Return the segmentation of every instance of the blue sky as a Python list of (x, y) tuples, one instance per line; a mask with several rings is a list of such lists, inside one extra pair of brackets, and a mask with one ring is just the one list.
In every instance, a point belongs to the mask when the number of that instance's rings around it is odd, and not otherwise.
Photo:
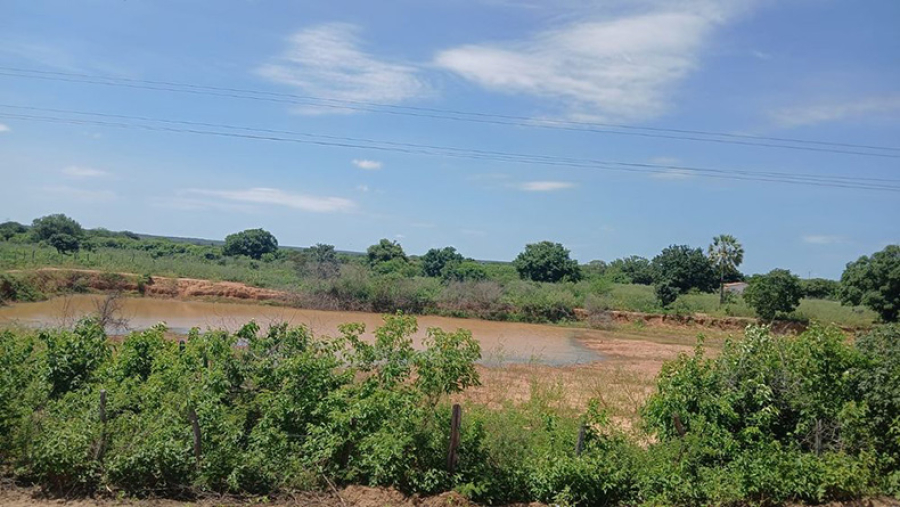
[[(215, 238), (249, 227), (265, 227), (287, 245), (334, 244), (340, 249), (362, 250), (382, 237), (398, 239), (410, 254), (449, 244), (475, 259), (510, 260), (529, 242), (547, 239), (563, 243), (583, 262), (635, 254), (651, 257), (670, 244), (707, 245), (715, 234), (731, 233), (746, 246), (744, 270), (751, 273), (782, 267), (804, 276), (839, 277), (845, 263), (900, 241), (900, 192), (713, 178), (694, 171), (665, 168), (632, 172), (562, 164), (522, 164), (498, 156), (463, 158), (432, 151), (363, 148), (192, 134), (183, 123), (166, 132), (134, 117), (219, 124), (337, 137), (541, 156), (552, 162), (567, 158), (741, 171), (794, 173), (900, 181), (900, 151), (874, 151), (895, 156), (871, 156), (544, 128), (562, 121), (708, 131), (891, 147), (900, 147), (900, 3), (893, 0), (859, 2), (828, 0), (709, 0), (557, 1), (475, 0), (351, 2), (100, 0), (5, 0), (0, 7), (0, 67), (53, 73), (0, 70), (0, 219), (24, 221), (53, 212), (66, 212), (86, 225), (169, 235)], [(189, 93), (121, 85), (159, 81), (282, 94)], [(531, 118), (512, 125), (447, 120), (448, 110)], [(110, 78), (115, 86), (74, 82), (73, 74)], [(52, 112), (46, 109), (125, 115), (126, 120)], [(386, 106), (438, 109), (430, 118), (420, 109), (392, 109)], [(67, 122), (32, 121), (34, 116), (64, 118)], [(327, 100), (285, 100), (286, 94)]]

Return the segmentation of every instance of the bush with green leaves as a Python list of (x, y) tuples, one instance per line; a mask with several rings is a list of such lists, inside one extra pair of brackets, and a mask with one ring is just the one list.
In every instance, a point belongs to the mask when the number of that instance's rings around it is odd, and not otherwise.
[(445, 276), (445, 270), (451, 269), (464, 261), (464, 257), (456, 251), (455, 247), (445, 247), (440, 249), (436, 248), (429, 249), (421, 258), (422, 266), (422, 270), (425, 276), (432, 277), (441, 277)]
[(687, 245), (673, 245), (666, 248), (652, 260), (651, 265), (655, 285), (666, 284), (675, 289), (680, 293), (685, 293), (694, 289), (704, 292), (710, 292), (717, 287), (719, 278), (716, 273), (713, 264), (700, 248), (692, 248)]
[[(14, 332), (0, 333), (0, 420), (2, 457), (17, 462), (20, 473), (55, 491), (90, 491), (102, 487), (142, 494), (176, 494), (199, 490), (263, 493), (318, 484), (323, 473), (338, 480), (400, 487), (408, 491), (440, 491), (454, 487), (454, 480), (443, 468), (447, 439), (446, 397), (479, 383), (474, 363), (480, 356), (480, 347), (467, 331), (427, 330), (423, 350), (413, 350), (411, 336), (418, 331), (415, 318), (387, 315), (384, 326), (376, 330), (374, 344), (363, 339), (363, 325), (344, 325), (338, 338), (314, 338), (307, 329), (275, 325), (264, 332), (252, 322), (235, 333), (193, 330), (182, 345), (166, 339), (163, 325), (131, 334), (114, 348), (94, 320), (83, 320), (71, 331), (47, 331), (23, 340)], [(195, 462), (192, 427), (194, 413), (201, 431), (202, 458)], [(100, 389), (107, 390), (106, 426), (98, 418)], [(462, 469), (460, 477), (474, 478)]]
[(744, 299), (755, 311), (760, 318), (766, 321), (771, 321), (779, 314), (787, 314), (793, 312), (799, 304), (803, 294), (799, 277), (784, 269), (775, 269), (764, 275), (757, 275), (751, 278), (749, 283), (743, 294)]
[(549, 241), (543, 241), (538, 243), (528, 244), (512, 263), (522, 279), (540, 282), (578, 281), (583, 276), (576, 260), (570, 258), (570, 252), (563, 245)]
[(858, 305), (862, 304), (877, 312), (885, 322), (896, 322), (900, 316), (900, 245), (890, 245), (870, 256), (862, 256), (856, 261), (848, 264), (841, 278), (840, 298), (843, 303)]
[(867, 412), (861, 405), (867, 406), (855, 375), (866, 366), (865, 355), (848, 343), (840, 329), (813, 327), (797, 337), (774, 336), (764, 327), (748, 327), (743, 340), (727, 341), (721, 355), (714, 359), (705, 358), (700, 346), (693, 356), (685, 355), (665, 365), (658, 379), (658, 390), (644, 408), (644, 421), (661, 440), (658, 450), (664, 456), (668, 447), (679, 454), (677, 464), (662, 462), (649, 479), (678, 476), (679, 484), (647, 484), (645, 492), (662, 503), (731, 503), (742, 501), (777, 503), (792, 501), (819, 502), (831, 499), (855, 498), (880, 489), (879, 478), (896, 464), (879, 462), (878, 453), (884, 447), (862, 428), (875, 416), (893, 418), (884, 405)]
[(245, 230), (237, 233), (231, 234), (226, 237), (222, 252), (226, 256), (244, 255), (257, 260), (261, 259), (263, 255), (277, 252), (278, 248), (278, 242), (274, 235), (263, 229), (259, 228)]

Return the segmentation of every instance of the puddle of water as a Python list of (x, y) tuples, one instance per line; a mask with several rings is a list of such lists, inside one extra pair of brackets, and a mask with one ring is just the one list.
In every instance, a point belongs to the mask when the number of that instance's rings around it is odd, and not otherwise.
[[(253, 319), (264, 328), (269, 324), (285, 322), (291, 325), (306, 325), (317, 335), (338, 336), (338, 325), (357, 321), (366, 325), (366, 339), (375, 339), (371, 332), (382, 323), (381, 315), (376, 313), (312, 310), (233, 303), (217, 303), (146, 298), (126, 298), (121, 301), (120, 317), (127, 319), (129, 329), (138, 330), (145, 329), (164, 321), (172, 332), (186, 334), (191, 327), (236, 330)], [(483, 364), (499, 364), (510, 362), (538, 362), (543, 364), (558, 365), (591, 362), (601, 358), (599, 354), (583, 346), (575, 337), (579, 330), (554, 326), (429, 316), (418, 316), (419, 331), (412, 337), (415, 348), (421, 348), (426, 328), (437, 327), (450, 331), (462, 328), (470, 330), (482, 346)], [(95, 312), (103, 296), (91, 295), (77, 295), (57, 298), (38, 303), (20, 303), (0, 308), (0, 326), (15, 324), (31, 327), (68, 327), (78, 318)]]

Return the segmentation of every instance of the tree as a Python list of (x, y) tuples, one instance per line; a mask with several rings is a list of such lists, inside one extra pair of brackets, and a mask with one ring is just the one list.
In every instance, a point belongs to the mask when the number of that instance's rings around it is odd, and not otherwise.
[(675, 301), (681, 292), (668, 281), (664, 280), (655, 285), (655, 294), (658, 300), (663, 307), (667, 307)]
[(63, 233), (58, 233), (49, 238), (48, 242), (52, 247), (56, 248), (57, 252), (61, 254), (66, 254), (76, 252), (80, 249), (80, 242), (76, 237)]
[(432, 277), (442, 277), (447, 269), (458, 265), (464, 261), (464, 258), (454, 247), (450, 246), (441, 249), (433, 248), (428, 251), (422, 258), (422, 269), (425, 276)]
[(724, 286), (727, 273), (737, 271), (738, 266), (743, 262), (744, 249), (734, 236), (723, 234), (713, 238), (713, 243), (709, 245), (708, 250), (709, 259), (713, 266), (719, 274), (720, 298), (720, 305), (724, 303), (725, 295)]
[(321, 279), (331, 278), (337, 275), (340, 269), (340, 261), (337, 256), (334, 246), (320, 243), (313, 246), (306, 250), (302, 258), (304, 259), (304, 270)]
[(249, 229), (236, 233), (228, 235), (225, 239), (225, 244), (223, 248), (223, 254), (229, 256), (245, 255), (257, 260), (267, 253), (275, 253), (278, 249), (278, 242), (274, 235), (263, 229), (259, 228), (257, 229)]
[(378, 243), (370, 246), (367, 250), (368, 261), (371, 267), (378, 264), (388, 262), (397, 259), (404, 263), (408, 262), (408, 258), (403, 250), (402, 246), (398, 242), (385, 239), (381, 239)]
[(654, 283), (654, 278), (650, 260), (636, 255), (614, 260), (610, 263), (607, 271), (614, 282), (646, 285), (650, 285)]
[(472, 260), (467, 260), (460, 263), (449, 264), (443, 271), (442, 275), (444, 279), (451, 281), (465, 282), (466, 281), (479, 281), (487, 279), (488, 276), (486, 271), (482, 265)]
[(0, 224), (0, 237), (3, 241), (7, 241), (14, 236), (20, 234), (27, 232), (27, 228), (23, 225), (17, 222), (12, 221), (8, 221)]
[(839, 281), (821, 278), (814, 278), (810, 279), (805, 279), (801, 280), (801, 284), (804, 293), (804, 297), (817, 299), (834, 300), (839, 297), (840, 285)]
[(33, 220), (31, 231), (37, 241), (49, 241), (51, 237), (57, 234), (65, 234), (79, 240), (84, 236), (84, 231), (81, 225), (73, 219), (63, 214), (52, 214)]
[(778, 312), (791, 313), (798, 305), (803, 293), (799, 277), (784, 269), (775, 269), (764, 275), (758, 275), (751, 278), (747, 287), (744, 292), (743, 297), (761, 319), (768, 321), (772, 320)]
[(673, 245), (666, 248), (652, 260), (651, 264), (653, 272), (654, 283), (658, 285), (665, 282), (682, 293), (695, 289), (705, 292), (711, 292), (717, 284), (717, 278), (713, 265), (700, 248), (692, 248), (686, 245)]
[(577, 262), (570, 258), (570, 252), (560, 244), (547, 241), (526, 245), (525, 250), (519, 254), (513, 263), (521, 278), (542, 282), (577, 281), (581, 279), (581, 272)]
[(896, 322), (900, 313), (900, 245), (890, 245), (881, 251), (874, 254), (870, 257), (862, 256), (857, 261), (848, 263), (841, 278), (840, 297), (842, 303), (857, 305), (862, 304), (877, 312), (885, 322)]

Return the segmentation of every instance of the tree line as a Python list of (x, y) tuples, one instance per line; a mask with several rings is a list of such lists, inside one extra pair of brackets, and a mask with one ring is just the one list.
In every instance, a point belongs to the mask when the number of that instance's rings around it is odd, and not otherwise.
[[(548, 241), (527, 244), (511, 264), (519, 278), (526, 281), (553, 284), (565, 284), (587, 280), (602, 280), (612, 283), (651, 285), (662, 308), (669, 308), (682, 294), (719, 292), (720, 306), (734, 296), (726, 292), (726, 283), (742, 281), (748, 283), (742, 297), (763, 320), (770, 320), (793, 311), (803, 297), (838, 300), (844, 304), (863, 305), (872, 309), (886, 322), (896, 321), (900, 310), (900, 245), (889, 245), (880, 251), (847, 264), (840, 281), (821, 279), (802, 280), (788, 270), (775, 269), (765, 274), (747, 276), (739, 270), (745, 253), (742, 245), (734, 236), (725, 234), (714, 237), (706, 249), (684, 245), (670, 245), (651, 259), (638, 256), (579, 264), (562, 244)], [(325, 280), (340, 276), (342, 265), (359, 260), (350, 255), (337, 252), (333, 245), (319, 244), (298, 251), (280, 248), (277, 238), (270, 232), (260, 228), (241, 231), (226, 236), (223, 247), (199, 247), (162, 241), (148, 242), (129, 231), (114, 232), (103, 229), (85, 229), (75, 220), (60, 213), (36, 218), (29, 227), (12, 221), (0, 224), (0, 239), (22, 243), (35, 243), (51, 246), (63, 255), (100, 247), (129, 248), (141, 246), (153, 249), (155, 255), (189, 251), (192, 247), (211, 262), (219, 257), (245, 257), (261, 262), (289, 258), (303, 275)], [(362, 263), (373, 275), (388, 277), (421, 277), (439, 279), (444, 283), (485, 281), (495, 276), (490, 264), (465, 257), (452, 246), (430, 249), (421, 257), (407, 255), (400, 242), (384, 239), (366, 249)]]

